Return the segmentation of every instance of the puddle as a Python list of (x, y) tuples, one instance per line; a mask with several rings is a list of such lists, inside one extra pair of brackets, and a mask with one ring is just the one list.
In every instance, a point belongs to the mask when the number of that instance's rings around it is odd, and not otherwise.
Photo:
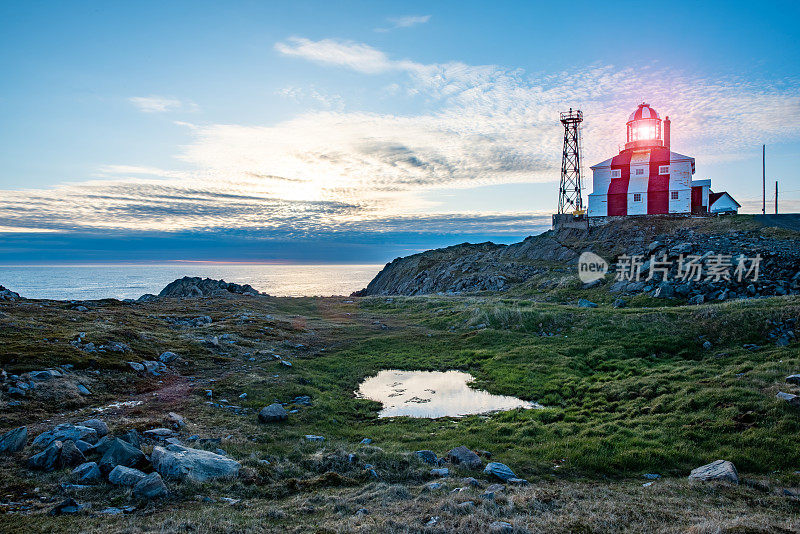
[(112, 403), (104, 407), (99, 407), (93, 408), (93, 412), (103, 412), (110, 409), (116, 409), (126, 407), (130, 407), (137, 406), (143, 404), (143, 401), (135, 400), (130, 401), (121, 401)]
[(359, 397), (381, 402), (383, 407), (379, 414), (380, 418), (403, 416), (423, 418), (454, 417), (476, 414), (483, 414), (520, 408), (528, 409), (541, 408), (539, 404), (522, 400), (511, 396), (494, 395), (485, 391), (473, 389), (467, 385), (475, 379), (470, 374), (453, 370), (444, 372), (385, 370), (364, 380), (356, 393)]

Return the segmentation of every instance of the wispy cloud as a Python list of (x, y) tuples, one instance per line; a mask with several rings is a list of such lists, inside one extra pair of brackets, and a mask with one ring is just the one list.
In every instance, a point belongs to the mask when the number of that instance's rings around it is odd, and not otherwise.
[[(800, 123), (784, 120), (800, 115), (800, 85), (722, 76), (698, 75), (646, 65), (622, 68), (595, 64), (555, 74), (528, 74), (517, 69), (455, 62), (427, 64), (397, 58), (363, 43), (327, 39), (316, 41), (297, 37), (274, 45), (281, 54), (371, 75), (391, 78), (396, 98), (418, 98), (420, 112), (408, 115), (346, 111), (339, 107), (308, 112), (274, 125), (187, 124), (192, 139), (176, 155), (187, 170), (158, 169), (136, 165), (108, 165), (97, 171), (101, 180), (36, 191), (4, 191), (0, 210), (0, 227), (65, 231), (76, 228), (173, 231), (231, 228), (285, 235), (349, 231), (379, 231), (408, 228), (422, 232), (484, 224), (511, 232), (525, 227), (533, 214), (444, 214), (422, 201), (424, 192), (519, 182), (555, 182), (558, 178), (562, 133), (557, 113), (570, 106), (581, 108), (586, 116), (584, 146), (588, 165), (607, 158), (624, 138), (624, 122), (643, 94), (657, 110), (673, 118), (673, 149), (697, 157), (699, 161), (734, 159), (751, 145), (800, 137)], [(289, 98), (316, 98), (307, 90), (288, 88), (282, 93)]]
[(197, 107), (195, 103), (181, 101), (177, 99), (154, 95), (144, 97), (132, 97), (128, 100), (141, 111), (147, 113), (160, 113), (174, 111), (196, 111)]
[(429, 22), (431, 15), (414, 15), (410, 16), (406, 16), (389, 18), (387, 20), (391, 25), (388, 27), (383, 27), (375, 28), (375, 32), (385, 33), (394, 29), (411, 27)]

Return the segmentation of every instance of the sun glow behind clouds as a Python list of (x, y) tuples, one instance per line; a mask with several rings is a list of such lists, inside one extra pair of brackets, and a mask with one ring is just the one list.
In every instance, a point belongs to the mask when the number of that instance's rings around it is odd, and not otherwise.
[[(247, 229), (299, 236), (335, 231), (388, 231), (397, 227), (423, 231), (470, 228), (469, 218), (441, 212), (437, 204), (420, 200), (432, 191), (524, 182), (555, 182), (558, 178), (562, 133), (557, 114), (567, 106), (581, 107), (585, 115), (585, 161), (590, 164), (608, 157), (625, 138), (625, 120), (642, 93), (662, 112), (673, 117), (673, 147), (707, 162), (741, 152), (748, 145), (799, 135), (800, 125), (780, 119), (800, 114), (800, 95), (795, 83), (778, 90), (759, 83), (723, 78), (709, 79), (645, 66), (631, 70), (598, 65), (556, 74), (529, 76), (518, 70), (488, 65), (474, 66), (461, 63), (422, 64), (406, 59), (395, 59), (363, 43), (295, 38), (274, 45), (277, 51), (288, 58), (303, 59), (372, 76), (384, 76), (399, 88), (396, 99), (416, 95), (425, 99), (427, 112), (409, 115), (380, 114), (355, 111), (311, 111), (279, 124), (260, 126), (229, 124), (184, 124), (192, 140), (175, 155), (184, 163), (182, 170), (152, 168), (135, 165), (107, 165), (97, 172), (104, 180), (66, 185), (52, 190), (7, 192), (0, 208), (0, 227), (65, 231), (79, 229), (177, 230)], [(472, 214), (472, 221), (509, 231), (525, 227), (524, 217), (484, 212), (485, 218)], [(153, 111), (168, 112), (169, 104), (150, 102)], [(531, 199), (532, 212), (544, 205), (540, 199)]]

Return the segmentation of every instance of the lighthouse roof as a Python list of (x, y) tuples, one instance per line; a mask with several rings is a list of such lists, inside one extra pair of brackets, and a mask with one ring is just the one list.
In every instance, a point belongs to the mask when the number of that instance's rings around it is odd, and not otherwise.
[(628, 122), (641, 119), (660, 119), (659, 114), (650, 105), (646, 103), (641, 103), (637, 108), (629, 117)]

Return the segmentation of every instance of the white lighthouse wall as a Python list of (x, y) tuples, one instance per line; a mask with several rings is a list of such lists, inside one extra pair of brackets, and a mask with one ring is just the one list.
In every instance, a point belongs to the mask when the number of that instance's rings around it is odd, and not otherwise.
[[(691, 209), (691, 179), (693, 167), (692, 160), (672, 152), (670, 166), (670, 178), (669, 185), (670, 189), (669, 208), (669, 213), (690, 213)], [(677, 199), (673, 198), (677, 192)]]
[(607, 193), (610, 185), (611, 177), (611, 168), (610, 170), (611, 158), (601, 163), (592, 167), (593, 177), (593, 192), (588, 197), (588, 216), (601, 217), (607, 216)]
[[(648, 206), (647, 197), (649, 178), (649, 163), (650, 151), (632, 154), (630, 166), (630, 176), (627, 199), (627, 215), (646, 215)], [(639, 195), (639, 201), (636, 200), (636, 195)], [(637, 174), (637, 169), (643, 173)]]

